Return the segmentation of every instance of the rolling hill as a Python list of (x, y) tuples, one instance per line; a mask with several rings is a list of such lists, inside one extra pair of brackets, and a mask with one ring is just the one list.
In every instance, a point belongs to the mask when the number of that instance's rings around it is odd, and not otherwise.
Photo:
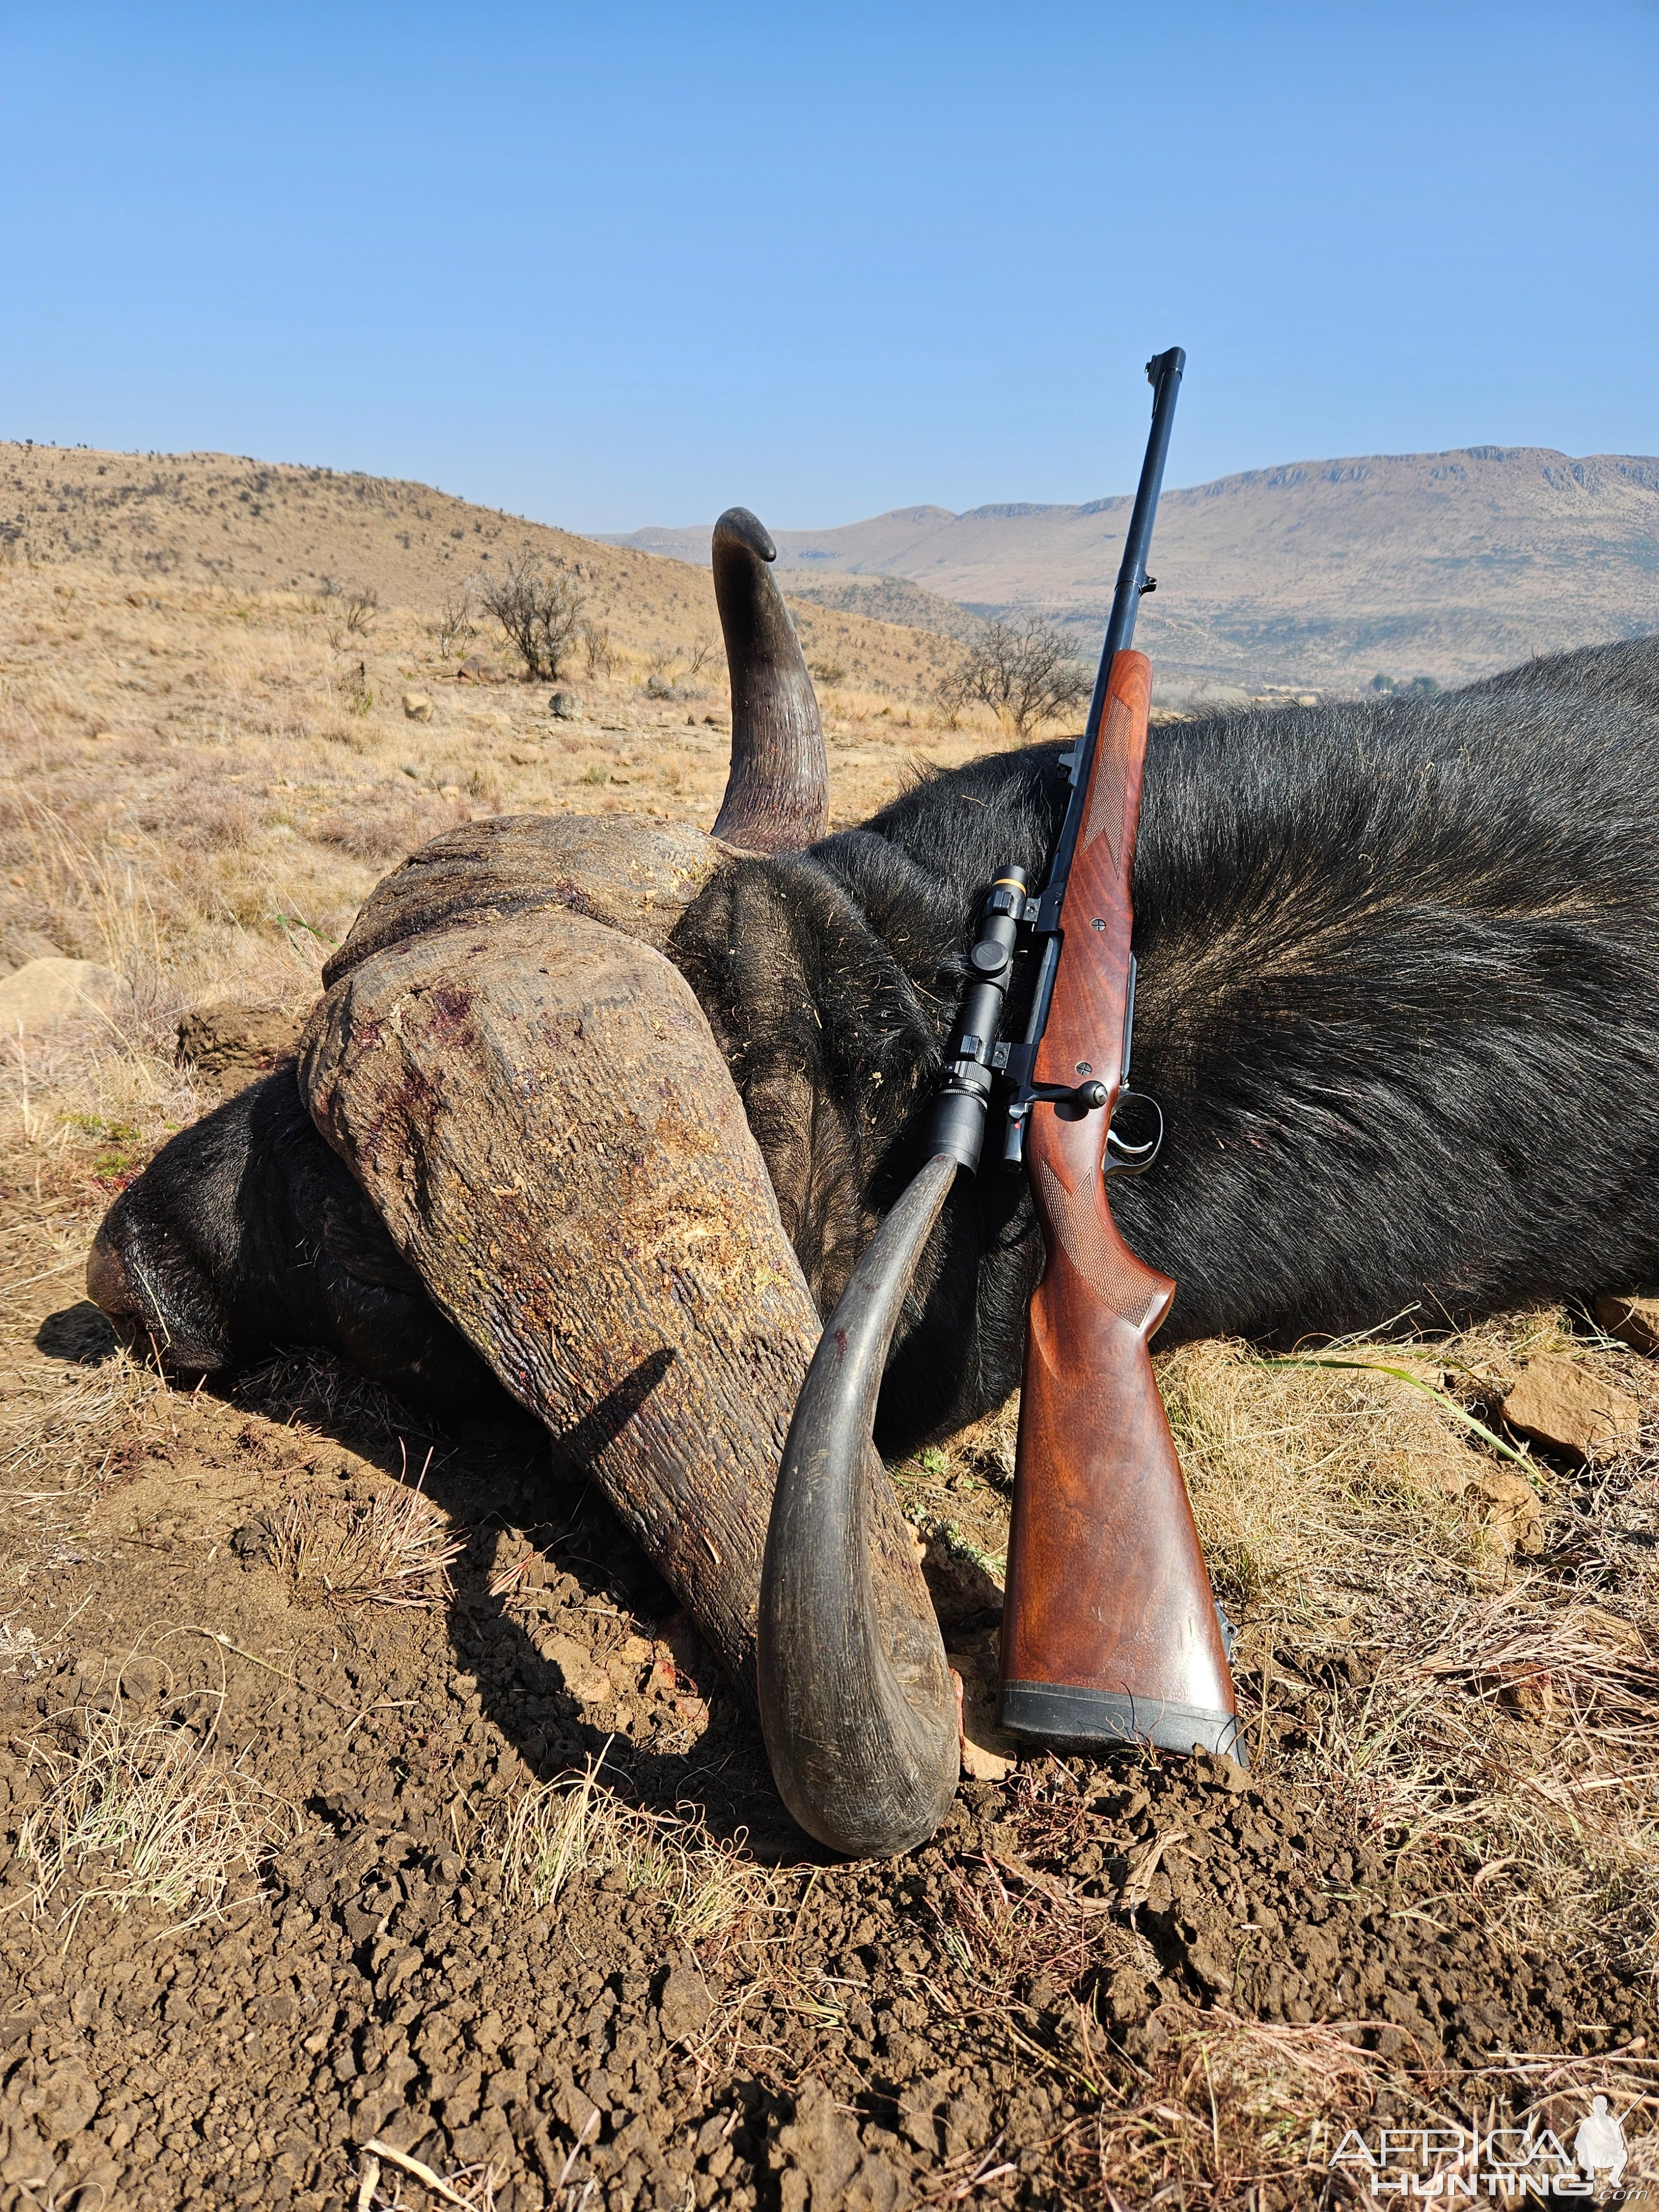
[[(418, 483), (211, 453), (137, 455), (0, 441), (0, 563), (89, 565), (152, 586), (215, 586), (234, 592), (320, 592), (329, 584), (374, 589), (383, 602), (428, 616), (522, 550), (575, 569), (591, 622), (600, 624), (617, 647), (668, 666), (719, 658), (719, 627), (709, 574), (642, 550), (613, 546), (458, 498)], [(928, 596), (904, 585), (885, 591), (878, 580), (828, 604), (798, 601), (795, 618), (821, 681), (906, 699), (928, 699), (957, 650), (948, 626), (969, 627), (959, 609), (947, 608), (947, 623), (915, 621)]]
[[(1161, 589), (1144, 607), (1139, 638), (1166, 676), (1241, 684), (1363, 685), (1376, 672), (1462, 681), (1543, 651), (1659, 629), (1659, 459), (1636, 456), (1571, 458), (1547, 449), (1480, 447), (1442, 453), (1307, 461), (1243, 473), (1164, 495), (1154, 564)], [(1073, 505), (1000, 504), (954, 514), (941, 507), (908, 507), (836, 529), (776, 532), (793, 586), (815, 596), (843, 592), (859, 579), (893, 579), (962, 608), (988, 614), (1036, 610), (1077, 629), (1084, 652), (1103, 628), (1129, 512), (1127, 495)], [(708, 531), (649, 528), (606, 542), (690, 561), (707, 560)], [(906, 600), (908, 622), (927, 620), (926, 601)]]

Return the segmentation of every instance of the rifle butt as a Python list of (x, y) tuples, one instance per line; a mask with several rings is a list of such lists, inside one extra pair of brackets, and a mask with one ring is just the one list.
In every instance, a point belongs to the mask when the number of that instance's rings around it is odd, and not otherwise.
[(1001, 1723), (1013, 1733), (1060, 1746), (1141, 1742), (1185, 1753), (1198, 1747), (1244, 1759), (1224, 1643), (1187, 1492), (1152, 1369), (1148, 1340), (1170, 1304), (1174, 1285), (1139, 1261), (1111, 1230), (1102, 1198), (1085, 1245), (1066, 1218), (1064, 1191), (1051, 1175), (1039, 1178), (1039, 1208), (1053, 1217), (1048, 1269), (1031, 1303), (1003, 1629)]

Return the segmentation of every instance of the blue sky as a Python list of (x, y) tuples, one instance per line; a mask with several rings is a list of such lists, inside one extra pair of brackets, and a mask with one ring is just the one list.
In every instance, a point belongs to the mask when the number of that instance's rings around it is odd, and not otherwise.
[(1129, 486), (1145, 427), (1144, 358), (1173, 342), (1190, 354), (1170, 483), (1293, 459), (1493, 442), (1659, 452), (1659, 6), (1645, 4), (677, 4), (261, 7), (0, 5), (0, 436), (130, 448), (210, 448), (400, 475), (580, 530), (692, 522), (740, 501), (781, 526), (823, 526), (902, 504), (1087, 499)]

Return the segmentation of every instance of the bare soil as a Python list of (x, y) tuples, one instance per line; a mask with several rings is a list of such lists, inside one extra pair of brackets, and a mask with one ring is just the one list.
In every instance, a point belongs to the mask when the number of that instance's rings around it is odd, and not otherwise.
[[(353, 2202), (376, 2141), (500, 2205), (890, 2207), (910, 2202), (1138, 2203), (1178, 2175), (1177, 2201), (1297, 2205), (1326, 2194), (1305, 2161), (1308, 2121), (1443, 2114), (1493, 2094), (1525, 2106), (1536, 2085), (1505, 2053), (1622, 2054), (1596, 2075), (1628, 2078), (1656, 2031), (1650, 1978), (1636, 1960), (1576, 1960), (1507, 1928), (1451, 1838), (1406, 1854), (1287, 1778), (1310, 1716), (1258, 1711), (1250, 1778), (1229, 1761), (1030, 1761), (999, 1784), (969, 1784), (932, 1845), (889, 1865), (836, 1864), (795, 1832), (772, 1790), (757, 1737), (656, 1578), (592, 1492), (555, 1482), (542, 1432), (505, 1407), (447, 1436), (326, 1360), (282, 1359), (223, 1395), (168, 1394), (132, 1377), (94, 1485), (40, 1505), (15, 1562), (0, 1753), (0, 2206), (318, 2206)], [(165, 1905), (135, 1896), (118, 1838), (45, 1893), (25, 1835), (102, 1729), (163, 1730), (228, 1784), (239, 1825), (207, 1834), (200, 1890)], [(465, 1550), (386, 1602), (330, 1589), (292, 1536), (344, 1526), (417, 1481)], [(15, 1346), (13, 1387), (70, 1397), (120, 1364), (100, 1316), (70, 1298)], [(908, 1480), (996, 1527), (996, 1459), (981, 1440)], [(527, 1802), (590, 1808), (556, 1888), (514, 1817)], [(939, 1589), (958, 1642), (983, 1631), (985, 1589), (958, 1574)], [(1340, 1655), (1316, 1680), (1315, 1705), (1364, 1697), (1365, 1662)], [(1180, 2124), (1195, 2053), (1227, 2127)], [(13, 1262), (40, 1249), (40, 1199), (12, 1194)], [(48, 1217), (82, 1237), (96, 1216), (84, 1186)], [(1297, 2108), (1303, 2141), (1282, 2142), (1284, 2110)], [(405, 2203), (435, 2201), (404, 2173)]]

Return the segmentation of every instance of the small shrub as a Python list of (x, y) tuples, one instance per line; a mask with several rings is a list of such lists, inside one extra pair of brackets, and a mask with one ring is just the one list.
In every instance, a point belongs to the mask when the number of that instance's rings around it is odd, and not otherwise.
[(374, 694), (367, 675), (366, 661), (360, 658), (354, 670), (348, 670), (337, 679), (337, 686), (350, 714), (365, 716), (373, 709)]
[(1022, 743), (1040, 725), (1072, 710), (1089, 697), (1091, 689), (1091, 673), (1074, 658), (1067, 641), (1054, 625), (1034, 615), (1009, 623), (990, 621), (939, 686), (939, 702), (951, 714), (969, 703), (984, 704), (1006, 721)]
[(476, 626), (471, 618), (473, 604), (471, 592), (464, 588), (446, 597), (433, 625), (433, 633), (442, 657), (449, 658), (453, 649), (469, 642), (476, 636)]
[(560, 676), (579, 632), (585, 594), (575, 576), (560, 565), (544, 568), (528, 549), (507, 562), (501, 575), (481, 578), (476, 586), (481, 605), (496, 622), (524, 663), (528, 680), (552, 680)]

